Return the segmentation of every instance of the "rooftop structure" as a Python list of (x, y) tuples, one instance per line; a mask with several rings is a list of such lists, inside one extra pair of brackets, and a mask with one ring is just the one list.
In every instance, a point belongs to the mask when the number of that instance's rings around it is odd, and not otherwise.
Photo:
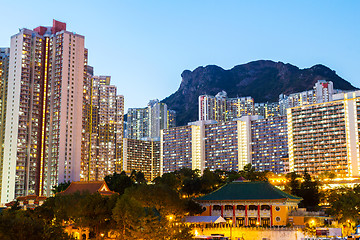
[(77, 192), (82, 193), (86, 193), (84, 192), (91, 194), (98, 193), (102, 195), (106, 196), (114, 194), (118, 194), (117, 193), (110, 190), (105, 181), (92, 181), (90, 182), (83, 181), (79, 182), (72, 182), (67, 189), (57, 194), (64, 195), (73, 194)]

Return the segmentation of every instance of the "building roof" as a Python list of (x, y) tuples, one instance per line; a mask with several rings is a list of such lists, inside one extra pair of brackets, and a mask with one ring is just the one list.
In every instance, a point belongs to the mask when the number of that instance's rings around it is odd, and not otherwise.
[(19, 201), (24, 201), (33, 200), (38, 201), (45, 200), (48, 198), (45, 196), (29, 195), (25, 196), (21, 196), (16, 199)]
[(227, 221), (222, 217), (220, 216), (188, 216), (186, 217), (185, 218), (185, 222), (188, 223), (223, 223)]
[(82, 193), (83, 192), (87, 192), (91, 194), (98, 193), (102, 195), (111, 195), (116, 193), (117, 192), (110, 191), (105, 181), (88, 181), (90, 182), (85, 181), (82, 181), (78, 182), (72, 182), (67, 189), (57, 194), (59, 194), (63, 195), (72, 194), (78, 192)]
[(240, 200), (244, 201), (249, 200), (282, 200), (286, 199), (294, 201), (301, 201), (302, 198), (291, 195), (284, 192), (278, 189), (272, 185), (268, 182), (257, 181), (255, 182), (249, 182), (235, 181), (225, 185), (222, 187), (211, 193), (201, 197), (194, 199), (197, 201), (208, 201), (231, 200)]

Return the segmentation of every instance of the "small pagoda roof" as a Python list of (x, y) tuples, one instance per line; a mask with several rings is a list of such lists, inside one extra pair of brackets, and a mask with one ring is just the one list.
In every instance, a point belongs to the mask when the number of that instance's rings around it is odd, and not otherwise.
[(57, 194), (64, 195), (73, 194), (77, 192), (84, 193), (82, 192), (87, 192), (91, 194), (98, 193), (102, 195), (109, 195), (116, 194), (116, 192), (111, 191), (107, 185), (105, 181), (80, 181), (76, 182), (71, 182), (71, 183), (67, 189)]
[(262, 181), (249, 182), (241, 181), (235, 181), (230, 183), (229, 183), (205, 196), (199, 197), (194, 200), (199, 201), (227, 201), (238, 200), (242, 201), (265, 200), (284, 200), (301, 201), (302, 198), (294, 196), (290, 194), (286, 193), (275, 187), (268, 182)]

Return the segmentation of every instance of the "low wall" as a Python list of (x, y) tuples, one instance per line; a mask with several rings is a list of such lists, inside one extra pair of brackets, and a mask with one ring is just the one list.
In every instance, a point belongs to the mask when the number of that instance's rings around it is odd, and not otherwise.
[(199, 235), (223, 234), (227, 237), (230, 237), (230, 232), (232, 236), (232, 240), (261, 240), (265, 238), (267, 240), (300, 240), (306, 237), (305, 236), (300, 228), (253, 228), (235, 227), (229, 228), (231, 227), (213, 228), (201, 228), (194, 228), (194, 233), (195, 229)]

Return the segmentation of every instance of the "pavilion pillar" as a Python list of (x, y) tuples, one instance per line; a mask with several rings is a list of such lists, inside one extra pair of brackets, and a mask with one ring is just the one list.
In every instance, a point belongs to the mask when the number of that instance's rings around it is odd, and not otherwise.
[(245, 226), (248, 226), (248, 205), (245, 205), (245, 219), (244, 220)]
[(224, 207), (225, 206), (221, 205), (221, 217), (223, 217), (223, 213)]
[(273, 217), (272, 214), (273, 216), (272, 211), (272, 205), (270, 205), (270, 227), (274, 226), (273, 225)]
[(212, 216), (212, 205), (209, 205), (209, 216)]
[(236, 207), (237, 206), (233, 205), (233, 224), (234, 222), (236, 226), (236, 214), (235, 213)]
[(259, 225), (261, 225), (261, 221), (260, 212), (260, 205), (258, 205), (258, 210), (257, 208), (258, 212), (258, 219)]

